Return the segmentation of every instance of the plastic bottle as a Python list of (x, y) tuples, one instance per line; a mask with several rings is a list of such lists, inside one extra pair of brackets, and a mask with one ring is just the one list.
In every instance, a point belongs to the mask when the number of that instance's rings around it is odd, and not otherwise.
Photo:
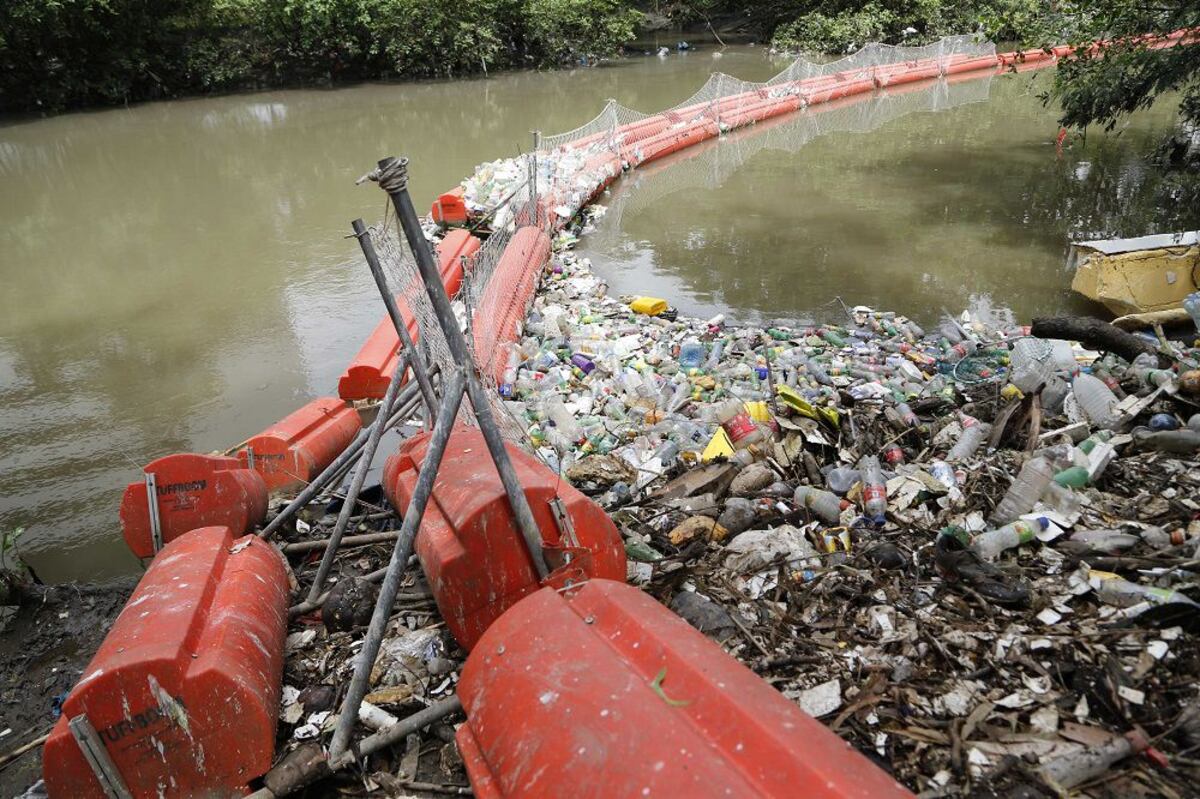
[(1187, 428), (1200, 433), (1200, 412), (1190, 417), (1187, 423)]
[(963, 431), (954, 445), (947, 454), (946, 460), (951, 463), (961, 462), (973, 456), (991, 432), (992, 426), (987, 423), (983, 423), (971, 416), (962, 413), (961, 418)]
[(1075, 377), (1072, 386), (1075, 397), (1081, 409), (1092, 424), (1108, 429), (1114, 429), (1120, 424), (1114, 410), (1117, 400), (1111, 390), (1100, 380), (1092, 375), (1081, 373)]
[(804, 485), (797, 487), (793, 495), (793, 500), (796, 505), (807, 509), (817, 517), (829, 524), (835, 524), (839, 522), (842, 509), (849, 506), (849, 503), (830, 492)]
[(957, 485), (958, 481), (957, 475), (953, 467), (945, 461), (941, 460), (933, 460), (930, 464), (929, 473), (936, 479), (948, 488), (952, 488)]
[(514, 396), (519, 364), (519, 357), (516, 348), (510, 348), (508, 354), (506, 365), (501, 380), (499, 387), (499, 393), (501, 397), (510, 398)]
[(1200, 449), (1200, 432), (1190, 429), (1185, 429), (1165, 431), (1152, 431), (1148, 428), (1138, 427), (1131, 432), (1136, 446), (1145, 450), (1154, 450), (1173, 454), (1188, 455), (1195, 453)]
[(1200, 331), (1200, 291), (1188, 294), (1183, 301), (1183, 308), (1187, 311), (1199, 333)]
[(1091, 530), (1077, 531), (1070, 536), (1070, 541), (1086, 545), (1091, 550), (1110, 553), (1118, 553), (1129, 549), (1136, 545), (1141, 539), (1139, 536), (1122, 532), (1116, 529)]
[(832, 469), (826, 474), (826, 484), (829, 490), (839, 495), (844, 495), (856, 483), (862, 478), (859, 470), (839, 466)]
[(998, 524), (1006, 524), (1013, 521), (1023, 514), (1029, 512), (1041, 497), (1053, 480), (1055, 472), (1045, 457), (1040, 456), (1031, 459), (1024, 464), (1007, 492), (991, 515), (991, 522)]
[(964, 359), (975, 353), (978, 348), (978, 343), (973, 339), (966, 339), (961, 342), (951, 347), (944, 355), (941, 360), (946, 364), (956, 364)]
[(906, 426), (911, 427), (915, 427), (919, 425), (920, 421), (909, 405), (903, 402), (896, 405), (896, 410), (899, 414), (901, 419)]
[(884, 523), (887, 506), (887, 494), (880, 464), (878, 458), (873, 455), (863, 456), (859, 464), (863, 486), (862, 494), (864, 511), (864, 515), (876, 524)]
[(1017, 339), (1013, 344), (1010, 359), (1010, 381), (1023, 392), (1032, 392), (1045, 385), (1055, 371), (1056, 365), (1054, 361), (1052, 347), (1046, 340), (1030, 337)]
[(1113, 437), (1113, 432), (1109, 430), (1103, 430), (1093, 433), (1077, 445), (1077, 449), (1085, 456), (1090, 455), (1096, 446), (1101, 443), (1105, 443)]
[(1150, 546), (1157, 549), (1163, 549), (1184, 543), (1188, 539), (1185, 530), (1181, 528), (1169, 533), (1160, 527), (1154, 526), (1141, 530), (1140, 537)]
[(559, 434), (567, 441), (573, 444), (580, 442), (584, 437), (582, 428), (560, 400), (552, 399), (545, 404), (544, 410), (546, 418), (550, 420)]
[(1032, 521), (1018, 520), (997, 529), (983, 532), (973, 538), (969, 547), (981, 558), (988, 561), (993, 560), (1004, 551), (1034, 539), (1037, 532), (1047, 529), (1049, 522), (1044, 516)]
[(1074, 488), (1081, 488), (1086, 486), (1090, 481), (1089, 473), (1087, 468), (1079, 466), (1072, 466), (1055, 474), (1054, 478), (1054, 482), (1060, 486)]
[(885, 461), (892, 466), (903, 464), (905, 460), (904, 450), (894, 443), (886, 446), (882, 452)]
[(692, 369), (699, 368), (704, 361), (706, 356), (705, 350), (703, 344), (693, 338), (684, 342), (681, 347), (678, 360), (680, 367), (686, 369)]
[(1174, 373), (1158, 368), (1158, 359), (1153, 353), (1140, 353), (1132, 362), (1129, 371), (1145, 384), (1152, 387), (1162, 386), (1172, 382), (1175, 378)]
[(1135, 729), (1122, 735), (1115, 735), (1107, 742), (1078, 751), (1070, 752), (1051, 759), (1040, 770), (1043, 777), (1055, 790), (1065, 795), (1074, 787), (1107, 774), (1117, 762), (1145, 750), (1150, 746), (1150, 742), (1140, 730)]
[(716, 414), (717, 421), (725, 431), (729, 438), (731, 443), (736, 450), (744, 449), (763, 440), (764, 436), (763, 432), (754, 422), (745, 409), (745, 404), (739, 400), (728, 400), (717, 407)]
[(1182, 603), (1200, 607), (1200, 605), (1179, 591), (1148, 586), (1130, 582), (1113, 573), (1091, 570), (1089, 574), (1089, 581), (1100, 600), (1108, 604), (1120, 607), (1130, 607), (1144, 602), (1155, 605)]

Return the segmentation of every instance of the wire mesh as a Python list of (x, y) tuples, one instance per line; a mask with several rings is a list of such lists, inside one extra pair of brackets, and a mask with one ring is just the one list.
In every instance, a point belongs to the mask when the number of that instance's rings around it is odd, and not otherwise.
[[(482, 165), (463, 182), (468, 204), (485, 217), (491, 232), (471, 263), (455, 306), (477, 367), (485, 376), (496, 373), (495, 359), (508, 357), (508, 348), (476, 352), (472, 329), (515, 314), (513, 304), (531, 300), (504, 286), (492, 286), (493, 278), (516, 229), (534, 225), (552, 236), (619, 173), (637, 141), (703, 120), (711, 121), (722, 135), (680, 157), (649, 166), (648, 173), (669, 170), (670, 180), (637, 178), (619, 192), (604, 228), (612, 231), (628, 204), (639, 205), (689, 187), (717, 188), (751, 156), (765, 148), (794, 152), (816, 137), (835, 132), (868, 131), (906, 114), (986, 100), (991, 80), (942, 81), (805, 106), (809, 98), (855, 81), (872, 80), (876, 86), (887, 86), (894, 74), (917, 66), (941, 75), (955, 61), (996, 56), (994, 44), (960, 35), (917, 47), (871, 44), (844, 58), (821, 63), (798, 57), (771, 79), (757, 84), (716, 71), (689, 97), (663, 111), (647, 114), (609, 99), (595, 117), (568, 131), (541, 137), (536, 151)], [(371, 230), (390, 282), (418, 320), (419, 346), (432, 362), (448, 369), (453, 361), (412, 258), (395, 225), (384, 224)], [(793, 95), (800, 112), (757, 123), (753, 131), (742, 128), (761, 117), (754, 108)], [(497, 393), (491, 392), (493, 408), (506, 439), (525, 442), (525, 428), (513, 418)], [(460, 422), (474, 424), (473, 414), (460, 409)]]

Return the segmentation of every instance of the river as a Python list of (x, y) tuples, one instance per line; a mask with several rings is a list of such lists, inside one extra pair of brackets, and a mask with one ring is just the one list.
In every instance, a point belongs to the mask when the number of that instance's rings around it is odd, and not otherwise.
[[(746, 80), (763, 80), (783, 66), (760, 49), (734, 46), (718, 61), (706, 52), (625, 60), (598, 69), (501, 75), (485, 79), (285, 91), (173, 102), (0, 123), (0, 517), (0, 534), (22, 526), (19, 553), (47, 581), (102, 578), (138, 568), (120, 538), (117, 509), (122, 489), (149, 460), (175, 451), (222, 451), (316, 396), (333, 393), (340, 373), (383, 311), (353, 241), (345, 238), (356, 215), (373, 222), (384, 208), (378, 190), (353, 184), (383, 154), (411, 157), (411, 186), (419, 208), (485, 161), (526, 149), (534, 126), (550, 134), (590, 119), (609, 97), (652, 112), (689, 96), (715, 67)], [(585, 250), (618, 291), (657, 293), (687, 311), (748, 317), (832, 318), (834, 294), (927, 317), (941, 305), (956, 308), (977, 297), (1013, 307), (1020, 316), (1074, 306), (1061, 266), (1071, 235), (1130, 235), (1197, 224), (1197, 211), (1162, 201), (1167, 185), (1143, 159), (1174, 118), (1166, 107), (1139, 114), (1118, 138), (1094, 135), (1055, 154), (1055, 112), (1042, 106), (1028, 75), (991, 80), (984, 101), (956, 104), (935, 114), (876, 109), (883, 123), (841, 123), (799, 148), (795, 132), (773, 131), (778, 150), (761, 147), (747, 137), (720, 143), (697, 160), (710, 174), (697, 177), (685, 164), (666, 164), (600, 201), (614, 208)]]

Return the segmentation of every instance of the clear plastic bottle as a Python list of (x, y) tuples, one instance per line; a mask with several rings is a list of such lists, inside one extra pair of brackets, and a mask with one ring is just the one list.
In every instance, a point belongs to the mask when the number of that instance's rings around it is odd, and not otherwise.
[(1187, 539), (1186, 531), (1182, 528), (1169, 533), (1158, 526), (1152, 526), (1141, 531), (1140, 536), (1149, 545), (1157, 549), (1163, 549), (1184, 543)]
[(1069, 540), (1083, 544), (1095, 551), (1111, 553), (1118, 553), (1130, 549), (1141, 540), (1139, 536), (1123, 532), (1117, 529), (1081, 530), (1071, 534)]
[(1175, 379), (1175, 375), (1170, 371), (1159, 369), (1157, 357), (1151, 353), (1140, 353), (1133, 361), (1129, 369), (1130, 373), (1134, 375), (1142, 382), (1151, 387), (1158, 387), (1170, 383)]
[(991, 432), (992, 424), (984, 423), (966, 414), (961, 414), (961, 421), (964, 430), (954, 445), (947, 454), (946, 460), (951, 463), (961, 462), (973, 456)]
[(862, 495), (864, 511), (864, 515), (876, 524), (884, 523), (887, 506), (887, 494), (881, 467), (878, 458), (872, 454), (861, 458), (859, 465), (863, 484)]
[(1053, 356), (1053, 348), (1047, 340), (1031, 337), (1023, 337), (1013, 343), (1010, 358), (1010, 381), (1023, 392), (1032, 392), (1045, 385), (1055, 372), (1056, 366)]
[(1114, 429), (1120, 424), (1114, 409), (1117, 403), (1117, 399), (1110, 389), (1099, 379), (1089, 374), (1081, 373), (1074, 378), (1072, 386), (1075, 397), (1081, 409), (1092, 424), (1108, 429)]
[(831, 492), (809, 486), (798, 486), (793, 495), (793, 500), (797, 506), (806, 508), (819, 518), (829, 524), (835, 524), (839, 522), (842, 509), (849, 504)]
[(1191, 293), (1184, 298), (1183, 303), (1183, 308), (1187, 311), (1199, 333), (1200, 331), (1200, 291)]
[(832, 469), (826, 475), (826, 484), (830, 490), (836, 494), (843, 495), (857, 482), (862, 478), (859, 470), (840, 466)]
[(1029, 512), (1042, 496), (1048, 486), (1052, 483), (1055, 471), (1045, 457), (1038, 456), (1029, 460), (1024, 464), (1007, 492), (995, 509), (990, 519), (995, 524), (1006, 524)]
[(981, 559), (992, 561), (1004, 551), (1034, 539), (1037, 532), (1047, 529), (1049, 522), (1044, 516), (1032, 521), (1018, 520), (997, 529), (983, 532), (973, 538), (970, 547)]
[(553, 423), (556, 430), (565, 440), (573, 444), (579, 442), (584, 438), (584, 434), (579, 424), (561, 401), (556, 399), (551, 399), (544, 406), (544, 416)]
[(1089, 575), (1089, 581), (1101, 601), (1119, 607), (1130, 607), (1144, 602), (1154, 605), (1177, 603), (1184, 603), (1199, 607), (1200, 605), (1179, 591), (1142, 585), (1128, 581), (1112, 573), (1092, 570)]
[(965, 358), (973, 355), (978, 348), (978, 343), (973, 339), (966, 339), (951, 347), (944, 355), (941, 360), (947, 364), (956, 364)]

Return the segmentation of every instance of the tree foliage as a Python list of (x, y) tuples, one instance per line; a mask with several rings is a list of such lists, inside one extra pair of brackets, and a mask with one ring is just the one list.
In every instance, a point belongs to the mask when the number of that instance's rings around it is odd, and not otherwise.
[[(1063, 59), (1057, 67), (1053, 95), (1062, 104), (1064, 125), (1081, 127), (1100, 123), (1110, 130), (1127, 114), (1150, 105), (1164, 93), (1179, 92), (1179, 106), (1182, 119), (1200, 124), (1200, 40), (1195, 39), (1169, 48), (1154, 48), (1154, 39), (1176, 31), (1200, 28), (1200, 3), (1195, 0), (1073, 0), (1060, 5), (1056, 13), (1044, 15), (1025, 37), (1041, 45), (1064, 40), (1081, 47), (1073, 57)], [(1104, 42), (1097, 48), (1086, 47), (1094, 41)]]
[(611, 55), (633, 36), (638, 17), (627, 0), (354, 0), (3, 0), (0, 4), (0, 110), (57, 110), (88, 105), (117, 103), (211, 91), (385, 77), (445, 77), (513, 67), (555, 65), (583, 58), (590, 60)]

